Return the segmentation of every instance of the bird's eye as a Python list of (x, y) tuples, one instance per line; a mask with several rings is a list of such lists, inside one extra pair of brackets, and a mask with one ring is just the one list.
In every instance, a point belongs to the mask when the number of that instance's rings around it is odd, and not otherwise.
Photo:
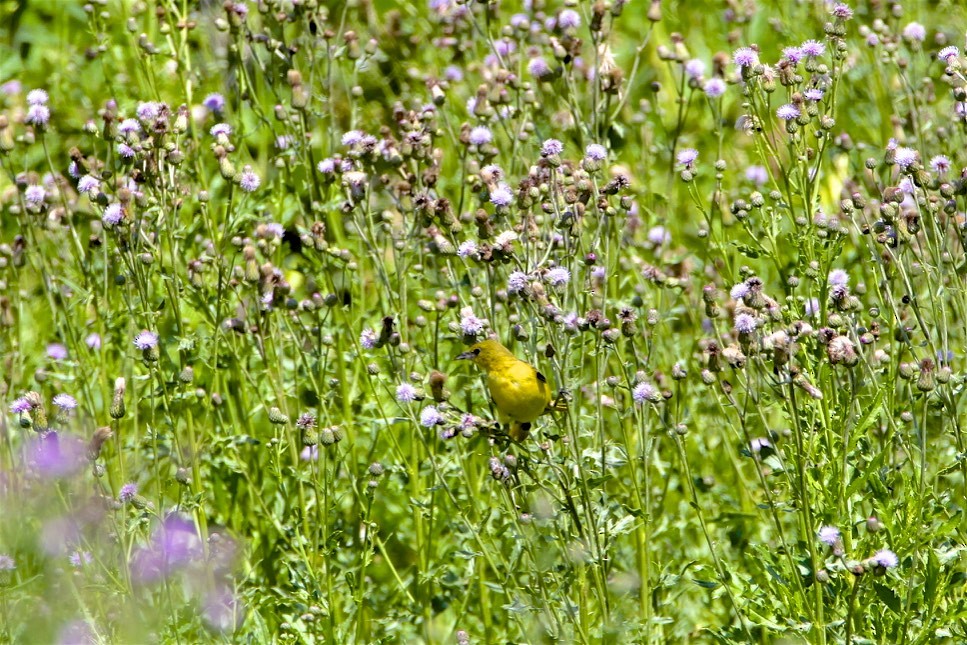
[(479, 356), (480, 352), (481, 354), (481, 349), (479, 348), (475, 348), (477, 349), (472, 350), (472, 352), (475, 356)]

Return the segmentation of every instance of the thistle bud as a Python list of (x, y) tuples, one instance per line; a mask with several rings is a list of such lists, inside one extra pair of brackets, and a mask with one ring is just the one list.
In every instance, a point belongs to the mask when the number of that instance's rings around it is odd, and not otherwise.
[(934, 374), (935, 363), (930, 359), (923, 359), (920, 363), (919, 377), (918, 377), (916, 385), (917, 389), (923, 392), (929, 392), (936, 388)]
[(290, 418), (277, 407), (273, 407), (269, 409), (268, 417), (270, 422), (275, 425), (283, 425), (288, 424)]
[(102, 447), (113, 435), (113, 431), (110, 427), (104, 426), (95, 430), (88, 447), (88, 458), (93, 461), (99, 458)]

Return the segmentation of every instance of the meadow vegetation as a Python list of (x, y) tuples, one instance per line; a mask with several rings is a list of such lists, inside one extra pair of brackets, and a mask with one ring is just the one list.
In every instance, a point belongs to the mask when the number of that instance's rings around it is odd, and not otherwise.
[[(34, 0), (0, 6), (0, 642), (75, 643), (193, 642), (374, 643), (967, 643), (965, 368), (967, 332), (967, 94), (966, 9), (956, 1), (542, 1), (101, 0), (90, 3)], [(541, 417), (521, 443), (497, 425), (481, 372), (456, 356), (492, 336), (544, 373), (561, 408)]]

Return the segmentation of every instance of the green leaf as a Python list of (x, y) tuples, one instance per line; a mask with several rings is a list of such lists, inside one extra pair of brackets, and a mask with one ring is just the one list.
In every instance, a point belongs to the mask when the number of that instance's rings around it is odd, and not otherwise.
[(891, 588), (879, 583), (874, 583), (874, 590), (877, 596), (883, 604), (887, 606), (890, 610), (899, 615), (901, 611), (901, 600)]

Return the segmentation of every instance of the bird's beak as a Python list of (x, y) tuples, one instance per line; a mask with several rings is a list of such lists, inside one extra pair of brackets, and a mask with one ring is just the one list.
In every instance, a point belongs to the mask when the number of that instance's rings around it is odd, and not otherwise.
[(473, 352), (469, 351), (468, 352), (464, 352), (455, 357), (455, 360), (472, 360), (476, 356)]

